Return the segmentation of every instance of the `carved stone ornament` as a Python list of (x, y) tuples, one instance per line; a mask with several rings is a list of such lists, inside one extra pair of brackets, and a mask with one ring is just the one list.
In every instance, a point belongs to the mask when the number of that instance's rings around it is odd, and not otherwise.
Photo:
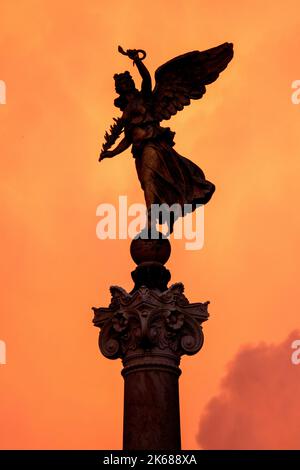
[(184, 287), (182, 283), (176, 283), (163, 292), (143, 286), (132, 293), (128, 293), (122, 288), (114, 285), (110, 289), (112, 296), (111, 302), (108, 308), (93, 308), (95, 316), (93, 321), (94, 325), (100, 328), (99, 345), (102, 354), (109, 359), (122, 358), (124, 365), (132, 365), (142, 360), (144, 367), (149, 359), (152, 365), (154, 358), (164, 357), (164, 366), (179, 365), (181, 354), (193, 355), (201, 349), (204, 339), (201, 324), (208, 319), (209, 315), (207, 309), (209, 302), (201, 303), (190, 303), (183, 293)]

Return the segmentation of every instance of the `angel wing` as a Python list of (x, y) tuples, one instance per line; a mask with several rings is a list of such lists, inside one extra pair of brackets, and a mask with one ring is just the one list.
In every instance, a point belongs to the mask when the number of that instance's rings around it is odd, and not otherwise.
[(155, 75), (156, 84), (153, 93), (153, 112), (156, 119), (160, 121), (165, 119), (168, 120), (185, 106), (189, 105), (191, 99), (200, 99), (206, 91), (206, 86), (216, 80), (221, 72), (227, 67), (233, 56), (233, 44), (229, 43), (225, 43), (205, 51), (194, 51), (178, 56), (162, 65), (156, 70)]

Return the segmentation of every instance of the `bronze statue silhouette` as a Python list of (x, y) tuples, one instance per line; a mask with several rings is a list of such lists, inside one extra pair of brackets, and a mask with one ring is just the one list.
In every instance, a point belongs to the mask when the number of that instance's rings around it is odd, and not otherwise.
[[(114, 119), (115, 123), (110, 129), (110, 134), (106, 132), (105, 141), (98, 161), (116, 156), (132, 145), (132, 153), (135, 159), (137, 174), (143, 190), (148, 213), (148, 224), (157, 222), (151, 220), (151, 206), (155, 204), (171, 206), (176, 203), (183, 209), (188, 203), (193, 211), (200, 204), (206, 204), (211, 198), (215, 189), (214, 184), (206, 180), (203, 172), (197, 165), (186, 158), (178, 154), (174, 148), (174, 134), (169, 127), (160, 126), (161, 121), (169, 119), (179, 111), (190, 104), (192, 99), (200, 99), (206, 91), (206, 85), (215, 81), (231, 60), (233, 56), (233, 44), (225, 43), (216, 47), (203, 51), (192, 51), (179, 56), (167, 62), (158, 68), (155, 73), (156, 84), (152, 91), (151, 75), (143, 62), (146, 56), (145, 51), (134, 49), (125, 51), (119, 46), (119, 52), (129, 57), (137, 67), (142, 79), (141, 91), (137, 89), (129, 72), (114, 75), (115, 83), (115, 89), (119, 96), (114, 103), (123, 113), (121, 118)], [(113, 150), (109, 150), (123, 131), (125, 136)], [(170, 220), (169, 232), (172, 232), (176, 217)]]

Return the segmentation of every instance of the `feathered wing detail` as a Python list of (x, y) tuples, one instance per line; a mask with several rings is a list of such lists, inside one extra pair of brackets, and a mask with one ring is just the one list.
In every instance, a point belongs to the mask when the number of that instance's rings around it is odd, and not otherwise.
[(216, 80), (221, 72), (227, 67), (233, 56), (233, 45), (230, 43), (225, 43), (216, 47), (201, 52), (197, 51), (190, 52), (179, 56), (167, 62), (158, 68), (155, 73), (156, 84), (153, 93), (153, 111), (155, 118), (159, 120), (168, 120), (185, 106), (189, 105), (191, 99), (200, 99), (206, 91), (206, 86)]

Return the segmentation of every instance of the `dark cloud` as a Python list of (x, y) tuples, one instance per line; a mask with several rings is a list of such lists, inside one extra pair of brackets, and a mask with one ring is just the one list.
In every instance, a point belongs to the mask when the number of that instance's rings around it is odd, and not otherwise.
[(300, 365), (293, 365), (291, 359), (293, 350), (291, 346), (293, 341), (300, 338), (300, 332), (295, 331), (281, 344), (260, 344), (256, 346), (244, 346), (228, 367), (227, 375), (222, 381), (219, 395), (211, 399), (206, 408), (200, 423), (200, 428), (197, 438), (198, 442), (203, 449), (300, 449)]

